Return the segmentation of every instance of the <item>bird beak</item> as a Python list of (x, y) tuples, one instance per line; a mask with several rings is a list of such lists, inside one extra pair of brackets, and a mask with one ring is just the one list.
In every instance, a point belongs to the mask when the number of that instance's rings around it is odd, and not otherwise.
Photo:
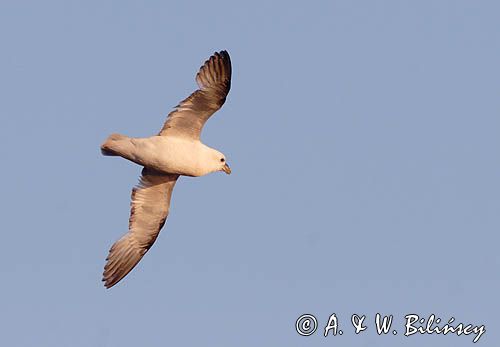
[(227, 163), (223, 166), (222, 171), (223, 171), (227, 174), (229, 174), (227, 175), (231, 174), (231, 170)]

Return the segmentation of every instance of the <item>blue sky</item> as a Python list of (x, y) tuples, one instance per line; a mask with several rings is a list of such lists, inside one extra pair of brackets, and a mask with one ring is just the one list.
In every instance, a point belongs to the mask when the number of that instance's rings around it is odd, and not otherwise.
[[(496, 306), (499, 289), (500, 171), (500, 53), (498, 1), (429, 1), (217, 2), (48, 1), (44, 2), (1, 1), (0, 7), (0, 93), (2, 180), (2, 298), (0, 302), (1, 345), (12, 346), (322, 346), (333, 345), (366, 346), (471, 346), (473, 336), (428, 335), (404, 337), (404, 315), (413, 313), (487, 326), (477, 345), (490, 346), (500, 339)], [(233, 62), (232, 89), (224, 106), (207, 124), (202, 135), (203, 142), (224, 152), (234, 174), (215, 174), (200, 178), (181, 178), (174, 191), (170, 216), (155, 245), (131, 274), (109, 291), (99, 281), (109, 246), (127, 230), (130, 192), (139, 177), (140, 168), (124, 160), (100, 156), (99, 145), (113, 131), (137, 137), (157, 134), (172, 107), (194, 90), (196, 69), (215, 51), (228, 49)], [(304, 312), (316, 315), (321, 325), (312, 337), (301, 337), (295, 330), (295, 320)], [(375, 313), (393, 314), (398, 335), (378, 336), (372, 327)], [(344, 335), (323, 337), (320, 331), (332, 313), (338, 314)], [(367, 314), (368, 330), (356, 336), (349, 319), (354, 314)]]

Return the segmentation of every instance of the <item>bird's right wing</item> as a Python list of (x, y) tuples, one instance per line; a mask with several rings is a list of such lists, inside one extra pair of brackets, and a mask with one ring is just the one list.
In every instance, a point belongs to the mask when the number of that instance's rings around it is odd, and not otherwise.
[(129, 232), (122, 237), (111, 247), (104, 270), (103, 278), (104, 284), (108, 288), (112, 287), (127, 275), (131, 271), (153, 244), (165, 222), (168, 215), (172, 191), (175, 184), (179, 176), (177, 175), (160, 173), (151, 169), (144, 168), (138, 185), (132, 191), (131, 211), (129, 222)]

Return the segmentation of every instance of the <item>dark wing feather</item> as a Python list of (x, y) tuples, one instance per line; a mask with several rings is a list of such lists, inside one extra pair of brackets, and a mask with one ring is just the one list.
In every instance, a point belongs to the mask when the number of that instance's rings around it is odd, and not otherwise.
[(192, 139), (199, 140), (202, 128), (211, 115), (221, 108), (225, 101), (230, 89), (231, 81), (231, 62), (229, 54), (224, 50), (211, 56), (200, 69), (196, 77), (199, 88), (188, 97), (177, 105), (175, 109), (169, 114), (159, 135), (172, 135), (178, 137), (184, 137)]
[(129, 222), (129, 232), (121, 238), (111, 247), (104, 270), (103, 278), (104, 284), (107, 288), (112, 287), (127, 275), (131, 271), (153, 244), (165, 222), (168, 215), (172, 191), (178, 177), (178, 175), (166, 174), (157, 172), (151, 169), (144, 168), (138, 185), (132, 189), (131, 206), (131, 212)]

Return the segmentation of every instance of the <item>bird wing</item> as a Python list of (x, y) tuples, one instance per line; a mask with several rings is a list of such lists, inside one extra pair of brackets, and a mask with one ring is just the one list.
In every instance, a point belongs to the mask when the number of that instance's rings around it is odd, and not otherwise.
[(172, 191), (179, 175), (161, 173), (148, 168), (144, 168), (139, 182), (137, 186), (133, 188), (131, 198), (131, 210), (129, 222), (129, 232), (113, 244), (109, 252), (104, 270), (103, 279), (105, 287), (109, 288), (113, 286), (126, 276), (135, 266), (154, 243), (159, 233), (165, 222), (168, 215)]
[(159, 135), (170, 135), (192, 139), (199, 140), (201, 131), (205, 123), (210, 117), (214, 113), (221, 108), (225, 101), (230, 89), (231, 79), (231, 63), (229, 54), (225, 51), (221, 51), (212, 55), (204, 64), (200, 69), (196, 77), (199, 88), (188, 97), (179, 103), (171, 113), (169, 114)]

